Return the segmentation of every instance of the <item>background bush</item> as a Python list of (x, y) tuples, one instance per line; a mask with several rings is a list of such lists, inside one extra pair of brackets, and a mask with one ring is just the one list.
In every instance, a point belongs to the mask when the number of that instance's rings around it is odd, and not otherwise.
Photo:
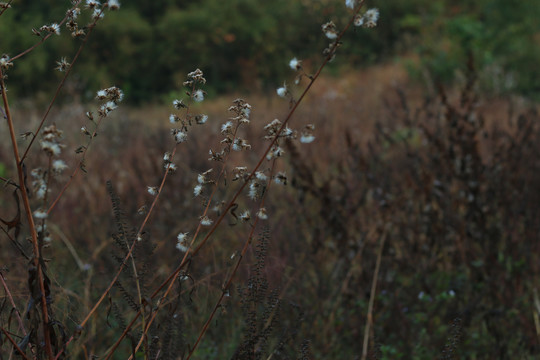
[[(320, 34), (320, 25), (329, 19), (338, 20), (346, 11), (339, 1), (322, 0), (286, 1), (233, 0), (225, 2), (217, 0), (189, 1), (136, 1), (125, 3), (121, 12), (108, 14), (90, 41), (90, 50), (76, 68), (75, 88), (97, 88), (106, 83), (113, 82), (125, 89), (128, 101), (135, 103), (160, 99), (176, 89), (184, 74), (199, 66), (211, 80), (211, 92), (239, 91), (256, 88), (273, 90), (286, 74), (286, 63), (293, 55), (303, 59), (314, 57), (312, 49), (323, 49), (326, 45)], [(540, 27), (537, 20), (540, 16), (540, 3), (533, 1), (511, 1), (497, 0), (467, 1), (418, 0), (410, 1), (392, 0), (377, 4), (385, 15), (381, 20), (377, 32), (356, 31), (347, 35), (342, 51), (355, 65), (370, 64), (377, 61), (399, 57), (410, 60), (412, 54), (419, 54), (420, 62), (413, 60), (411, 69), (418, 73), (427, 67), (432, 78), (447, 83), (462, 79), (466, 62), (470, 56), (479, 70), (482, 87), (496, 94), (515, 92), (536, 98), (540, 91), (540, 74), (537, 65), (540, 61)], [(27, 96), (38, 89), (47, 90), (57, 77), (51, 71), (60, 54), (71, 55), (76, 45), (67, 34), (50, 42), (49, 47), (40, 47), (32, 56), (20, 61), (10, 74), (13, 91)], [(7, 12), (0, 23), (0, 32), (11, 36), (2, 36), (5, 49), (24, 49), (37, 40), (28, 29), (41, 26), (49, 19), (62, 15), (65, 2), (48, 0), (35, 7), (28, 2), (20, 2), (23, 12)]]

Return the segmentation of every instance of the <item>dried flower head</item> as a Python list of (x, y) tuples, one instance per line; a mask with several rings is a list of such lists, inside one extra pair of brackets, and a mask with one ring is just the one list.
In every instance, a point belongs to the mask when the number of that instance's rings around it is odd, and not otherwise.
[(170, 163), (172, 160), (172, 154), (169, 152), (165, 152), (163, 157), (163, 161), (166, 163)]
[(362, 26), (367, 28), (371, 28), (376, 26), (379, 18), (379, 10), (375, 8), (374, 8), (367, 10), (365, 14), (361, 15), (357, 15), (354, 20), (354, 25), (357, 26)]
[(221, 126), (221, 133), (224, 134), (232, 134), (233, 129), (233, 125), (232, 121), (227, 121), (226, 123)]
[(265, 207), (263, 207), (259, 209), (257, 213), (257, 217), (261, 219), (261, 220), (265, 220), (268, 219), (267, 211)]
[(123, 91), (119, 88), (115, 86), (111, 87), (99, 90), (96, 94), (96, 99), (101, 100), (108, 100), (117, 103), (122, 101), (124, 97), (124, 95)]
[(40, 145), (43, 151), (44, 151), (50, 156), (57, 156), (61, 153), (61, 149), (66, 146), (60, 143), (63, 133), (61, 130), (57, 129), (55, 124), (50, 125), (43, 130), (42, 138), (40, 141)]
[(310, 143), (314, 141), (315, 140), (315, 136), (313, 134), (305, 132), (303, 132), (300, 138), (300, 142), (303, 143)]
[(280, 184), (287, 185), (287, 177), (284, 172), (278, 172), (274, 177), (274, 181), (276, 184)]
[(106, 103), (101, 106), (98, 112), (102, 117), (106, 117), (107, 115), (118, 107), (115, 101), (107, 101)]
[(379, 10), (375, 8), (374, 8), (367, 10), (364, 16), (365, 18), (365, 26), (369, 28), (375, 27), (379, 18)]
[(285, 83), (283, 86), (278, 88), (276, 91), (277, 95), (280, 97), (285, 97), (287, 94), (287, 87)]
[(189, 247), (188, 239), (187, 237), (188, 233), (187, 232), (185, 233), (179, 233), (177, 236), (177, 243), (176, 247), (179, 251), (186, 252), (188, 251)]
[(209, 217), (205, 215), (206, 216), (201, 217), (200, 222), (201, 225), (205, 226), (209, 226), (214, 222)]
[(60, 35), (60, 26), (56, 23), (54, 23), (50, 25), (45, 25), (41, 26), (39, 30), (42, 32), (49, 32), (47, 33), (53, 34)]
[(242, 222), (248, 222), (251, 218), (250, 212), (249, 210), (245, 210), (245, 211), (241, 213), (239, 217)]
[(10, 61), (10, 57), (7, 55), (5, 54), (0, 57), (0, 67), (2, 67), (2, 69), (6, 69), (12, 66), (13, 66), (13, 63)]
[(169, 117), (169, 121), (172, 125), (173, 124), (180, 121), (180, 117), (174, 114), (171, 114)]
[(188, 105), (184, 104), (183, 100), (179, 100), (177, 99), (173, 101), (173, 105), (175, 109), (179, 110), (183, 108), (187, 108), (187, 106)]
[(55, 69), (61, 72), (66, 72), (64, 71), (68, 70), (71, 65), (70, 62), (69, 64), (65, 58), (61, 58), (61, 60), (57, 62), (57, 66)]
[(233, 168), (232, 172), (233, 174), (233, 179), (231, 180), (235, 181), (239, 179), (246, 179), (249, 175), (247, 167), (242, 166), (238, 166), (238, 167)]
[(334, 40), (335, 39), (338, 37), (338, 32), (335, 24), (331, 21), (322, 25), (322, 30), (328, 39)]
[(92, 15), (93, 20), (96, 21), (103, 18), (105, 15), (103, 11), (103, 9), (95, 8)]
[(200, 115), (195, 115), (195, 122), (198, 124), (204, 124), (206, 123), (208, 119), (208, 115), (204, 114), (198, 114)]
[(225, 155), (225, 151), (223, 150), (219, 152), (213, 151), (215, 150), (210, 149), (209, 152), (210, 158), (208, 158), (208, 160), (215, 161), (223, 161), (224, 155)]
[(159, 188), (155, 187), (148, 186), (147, 189), (148, 193), (153, 196), (157, 195), (158, 193), (158, 189)]
[(86, 8), (93, 9), (94, 9), (100, 6), (101, 5), (99, 1), (97, 0), (86, 0)]
[(188, 81), (184, 82), (185, 87), (186, 86), (192, 86), (195, 82), (200, 84), (204, 84), (206, 83), (206, 79), (204, 78), (203, 73), (200, 69), (196, 69), (195, 71), (188, 73), (187, 78), (188, 76)]
[(282, 124), (280, 120), (276, 119), (273, 120), (273, 121), (267, 124), (264, 128), (264, 129), (267, 133), (267, 136), (264, 138), (268, 140), (273, 138), (277, 133), (281, 127)]
[(106, 5), (109, 9), (114, 11), (119, 9), (120, 8), (120, 4), (119, 1), (115, 0), (109, 0)]
[(258, 182), (252, 181), (249, 186), (248, 197), (252, 200), (256, 200), (258, 197), (259, 199), (259, 190), (260, 186)]
[(248, 149), (252, 148), (251, 147), (251, 146), (247, 141), (247, 140), (239, 138), (235, 138), (233, 142), (232, 149), (235, 151), (240, 151)]
[(165, 170), (166, 170), (171, 174), (176, 172), (177, 168), (176, 164), (170, 162), (164, 165)]
[(354, 9), (356, 5), (356, 0), (346, 0), (346, 7), (351, 8), (349, 9)]
[(172, 129), (171, 132), (173, 135), (177, 144), (184, 142), (187, 140), (187, 133), (184, 131), (177, 129)]
[(36, 219), (42, 220), (47, 218), (48, 216), (48, 215), (46, 211), (42, 209), (35, 210), (33, 214)]
[(77, 19), (81, 12), (79, 8), (75, 8), (71, 9), (68, 9), (66, 13), (66, 17), (69, 18), (67, 19), (73, 21)]
[(301, 69), (302, 68), (301, 63), (301, 62), (299, 59), (298, 61), (296, 57), (289, 61), (289, 67), (293, 70), (297, 71)]
[(203, 90), (197, 89), (192, 95), (192, 99), (196, 102), (202, 102), (204, 99), (205, 92), (204, 94)]
[(52, 164), (52, 168), (53, 172), (59, 174), (61, 173), (68, 167), (66, 163), (62, 160), (54, 160)]
[(137, 211), (137, 214), (140, 215), (146, 215), (148, 211), (148, 206), (146, 205), (141, 206)]

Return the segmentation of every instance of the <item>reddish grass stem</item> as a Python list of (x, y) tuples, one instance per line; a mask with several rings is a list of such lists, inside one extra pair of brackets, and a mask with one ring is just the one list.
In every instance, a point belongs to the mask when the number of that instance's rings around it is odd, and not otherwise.
[(2, 98), (13, 149), (14, 158), (16, 164), (19, 181), (20, 192), (23, 202), (26, 216), (31, 234), (34, 255), (33, 262), (37, 272), (38, 285), (41, 293), (40, 300), (42, 311), (43, 332), (45, 344), (45, 350), (49, 359), (53, 359), (50, 335), (49, 330), (49, 320), (44, 280), (41, 262), (41, 253), (34, 221), (25, 182), (25, 176), (22, 164), (20, 160), (19, 151), (16, 139), (14, 125), (6, 92), (4, 80), (4, 75), (0, 67), (0, 90), (2, 94)]
[(0, 327), (1, 331), (3, 332), (6, 337), (12, 344), (17, 351), (19, 355), (25, 359), (25, 360), (29, 360), (29, 359), (22, 350), (17, 344), (14, 340), (10, 335), (9, 332), (2, 327)]
[(22, 320), (20, 316), (20, 313), (13, 299), (13, 297), (5, 280), (3, 273), (0, 270), (0, 281), (1, 281), (7, 296), (9, 299), (12, 307), (15, 311), (15, 314), (19, 323), (19, 326), (23, 334), (25, 337), (27, 333)]
[(370, 297), (366, 322), (364, 333), (362, 356), (361, 360), (365, 360), (367, 358), (369, 343), (369, 336), (370, 328), (373, 323), (373, 313), (374, 301), (376, 292), (376, 288), (378, 280), (378, 275), (380, 268), (383, 250), (387, 235), (387, 230), (386, 226), (384, 230), (380, 240), (380, 244), (377, 256), (376, 268), (374, 273), (372, 283)]
[(13, 0), (9, 0), (5, 5), (6, 5), (0, 12), (0, 16), (3, 15), (3, 14), (9, 7)]
[[(244, 244), (243, 248), (234, 268), (222, 289), (222, 292), (212, 311), (203, 327), (200, 332), (198, 337), (191, 350), (186, 360), (190, 359), (206, 332), (217, 311), (220, 307), (225, 295), (228, 291), (244, 257), (248, 250), (253, 238), (254, 234), (259, 218), (255, 216), (255, 220), (249, 235), (247, 239)], [(266, 190), (262, 199), (261, 200), (259, 208), (263, 208), (265, 198), (267, 195), (269, 190), (272, 183), (272, 178), (270, 175), (268, 184)], [(275, 159), (274, 159), (271, 170), (271, 176), (275, 168)]]
[[(10, 59), (10, 61), (13, 61), (18, 59), (29, 53), (43, 43), (54, 34), (50, 33), (43, 37), (37, 43)], [(67, 19), (67, 15), (58, 23), (59, 27), (60, 27), (64, 24)], [(81, 1), (82, 0), (78, 0), (75, 4), (74, 2), (72, 9), (73, 9), (79, 5)]]

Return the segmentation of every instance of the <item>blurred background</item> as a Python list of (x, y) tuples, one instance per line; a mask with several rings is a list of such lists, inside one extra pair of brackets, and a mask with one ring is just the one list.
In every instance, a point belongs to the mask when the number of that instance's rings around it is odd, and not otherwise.
[[(279, 168), (289, 176), (288, 186), (272, 187), (266, 206), (270, 217), (245, 258), (238, 278), (194, 357), (198, 359), (360, 359), (375, 264), (382, 237), (386, 238), (375, 297), (369, 359), (537, 359), (540, 355), (540, 221), (540, 125), (537, 107), (540, 93), (540, 1), (497, 0), (389, 0), (366, 3), (379, 8), (381, 17), (375, 29), (354, 28), (344, 38), (335, 60), (325, 70), (290, 123), (295, 130), (314, 123), (316, 140), (311, 144), (288, 142)], [(88, 173), (78, 176), (47, 221), (53, 243), (45, 250), (55, 298), (56, 319), (72, 332), (107, 284), (123, 250), (112, 240), (116, 227), (105, 183), (111, 179), (129, 227), (136, 227), (142, 219), (137, 210), (151, 202), (146, 186), (157, 186), (163, 174), (162, 154), (174, 146), (168, 119), (172, 99), (186, 96), (181, 84), (195, 67), (204, 70), (208, 99), (191, 109), (209, 115), (208, 125), (190, 130), (189, 140), (177, 148), (178, 173), (169, 178), (138, 253), (144, 272), (143, 291), (146, 295), (176, 267), (181, 254), (175, 248), (178, 232), (193, 232), (204, 205), (192, 195), (199, 174), (215, 164), (208, 161), (208, 148), (219, 148), (220, 126), (231, 116), (227, 109), (238, 96), (252, 104), (251, 124), (244, 132), (254, 151), (236, 154), (229, 166), (253, 166), (265, 147), (263, 125), (286, 114), (290, 103), (276, 96), (275, 89), (286, 81), (296, 95), (306, 83), (293, 87), (295, 73), (287, 66), (291, 57), (301, 59), (307, 73), (314, 72), (323, 59), (322, 50), (328, 45), (320, 25), (332, 19), (340, 29), (349, 17), (343, 0), (153, 0), (124, 1), (119, 12), (107, 12), (96, 28), (48, 120), (64, 130), (66, 148), (61, 156), (74, 171), (80, 158), (73, 152), (87, 140), (79, 129), (90, 124), (83, 113), (96, 110), (95, 91), (116, 84), (126, 93), (125, 102), (107, 118), (84, 163)], [(233, 265), (231, 258), (247, 238), (248, 227), (224, 225), (188, 268), (193, 280), (179, 283), (174, 298), (151, 330), (153, 345), (167, 359), (187, 352), (222, 292), (221, 285)], [(8, 87), (18, 133), (35, 130), (62, 75), (53, 69), (61, 57), (71, 57), (80, 44), (64, 30), (9, 69)], [(103, 355), (134, 315), (128, 300), (135, 296), (133, 278), (124, 273), (110, 303), (102, 309), (71, 350), (75, 359), (87, 354)], [(68, 1), (17, 1), (0, 19), (0, 52), (13, 56), (37, 42), (30, 30), (64, 17)], [(2, 236), (0, 264), (9, 270), (10, 285), (22, 310), (27, 299), (26, 261), (15, 246)], [(0, 124), (0, 177), (16, 178), (5, 123)], [(10, 218), (16, 209), (10, 190), (4, 187), (0, 201), (1, 218)], [(47, 157), (36, 150), (25, 162), (29, 170), (46, 164)], [(239, 184), (217, 189), (216, 202), (229, 199)], [(69, 170), (50, 186), (53, 197), (69, 179)], [(133, 340), (128, 336), (117, 354), (125, 359)], [(25, 251), (31, 252), (24, 226), (18, 240)], [(239, 199), (240, 208), (254, 206), (246, 197)], [(3, 311), (1, 321), (9, 322), (9, 312)]]
[[(75, 95), (82, 91), (83, 100), (91, 99), (94, 90), (113, 83), (125, 90), (127, 101), (137, 104), (168, 100), (168, 96), (177, 91), (186, 73), (198, 67), (204, 71), (209, 82), (208, 91), (213, 94), (235, 91), (272, 91), (289, 73), (286, 64), (293, 56), (306, 60), (317, 60), (326, 43), (319, 27), (328, 20), (340, 21), (347, 12), (341, 1), (331, 0), (264, 1), (256, 0), (213, 0), (191, 1), (158, 0), (152, 1), (134, 0), (125, 2), (120, 12), (108, 12), (92, 37), (70, 81), (70, 87)], [(537, 66), (540, 60), (539, 27), (540, 4), (535, 1), (480, 0), (476, 1), (415, 0), (409, 1), (392, 0), (366, 5), (379, 7), (382, 15), (376, 31), (354, 30), (347, 35), (340, 53), (346, 60), (332, 64), (332, 71), (337, 74), (343, 67), (364, 68), (380, 62), (398, 62), (416, 79), (426, 81), (426, 74), (446, 83), (452, 82), (464, 72), (468, 57), (472, 56), (483, 89), (493, 94), (516, 93), (536, 98), (540, 92), (540, 71)], [(52, 70), (61, 57), (71, 58), (79, 44), (65, 31), (60, 37), (56, 37), (19, 62), (11, 72), (10, 91), (18, 95), (35, 98), (36, 92), (51, 90), (60, 76)], [(68, 2), (45, 0), (36, 4), (31, 1), (17, 1), (17, 11), (9, 11), (3, 15), (0, 24), (3, 51), (13, 56), (33, 44), (37, 39), (29, 30), (63, 17)]]

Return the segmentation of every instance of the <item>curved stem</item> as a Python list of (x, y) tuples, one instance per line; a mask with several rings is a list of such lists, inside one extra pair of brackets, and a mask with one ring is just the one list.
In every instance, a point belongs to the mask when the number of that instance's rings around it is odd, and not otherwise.
[(18, 353), (18, 355), (22, 356), (25, 360), (29, 360), (29, 359), (19, 346), (17, 344), (7, 331), (2, 327), (1, 326), (1, 331), (3, 332), (6, 337), (12, 344), (17, 351)]
[(362, 356), (361, 360), (365, 360), (367, 358), (369, 343), (369, 336), (370, 328), (373, 323), (373, 310), (379, 271), (385, 242), (386, 241), (387, 233), (386, 234), (387, 229), (385, 228), (381, 237), (380, 242), (379, 250), (378, 250), (376, 266), (373, 277), (370, 297), (366, 322), (364, 334)]
[(39, 289), (41, 294), (40, 299), (42, 313), (43, 331), (45, 346), (45, 350), (49, 359), (53, 358), (49, 328), (49, 317), (45, 292), (45, 287), (41, 259), (41, 253), (34, 221), (25, 182), (25, 176), (22, 164), (20, 160), (19, 151), (16, 139), (13, 120), (11, 114), (4, 81), (4, 75), (0, 67), (0, 88), (8, 125), (13, 149), (14, 159), (16, 162), (20, 191), (24, 206), (25, 212), (29, 227), (34, 252), (33, 263), (37, 272), (37, 278)]

